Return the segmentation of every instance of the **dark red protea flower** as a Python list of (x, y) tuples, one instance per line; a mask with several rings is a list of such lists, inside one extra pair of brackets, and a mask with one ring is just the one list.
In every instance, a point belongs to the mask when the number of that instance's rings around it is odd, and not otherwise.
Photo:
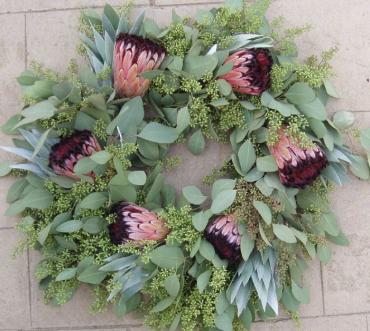
[(232, 262), (237, 262), (241, 257), (240, 245), (241, 237), (239, 232), (237, 223), (234, 215), (223, 215), (215, 218), (207, 227), (205, 231), (205, 237), (214, 247), (219, 256), (228, 260)]
[(244, 94), (255, 95), (259, 95), (270, 87), (270, 72), (273, 62), (268, 50), (260, 48), (262, 49), (247, 49), (236, 52), (227, 58), (224, 64), (233, 63), (233, 67), (231, 71), (220, 77), (220, 78), (225, 80), (232, 85), (234, 91)]
[(157, 69), (160, 65), (165, 57), (165, 52), (164, 48), (150, 40), (138, 36), (126, 34), (120, 34), (115, 43), (114, 56), (114, 84), (116, 92), (119, 97), (127, 97), (144, 96), (150, 85), (150, 80), (140, 76), (141, 73)]
[(279, 135), (279, 141), (270, 148), (270, 151), (275, 159), (279, 169), (280, 180), (282, 184), (288, 187), (303, 188), (307, 185), (312, 184), (314, 180), (318, 177), (327, 164), (327, 159), (324, 153), (320, 147), (316, 145), (311, 148), (301, 148), (290, 139), (282, 128)]
[[(85, 130), (83, 131), (77, 131), (70, 136), (62, 139), (61, 138), (60, 142), (51, 147), (51, 151), (49, 157), (49, 166), (53, 169), (55, 173), (59, 175), (66, 176), (74, 178), (78, 178), (74, 173), (74, 167), (78, 161), (84, 157), (90, 156), (96, 151), (100, 151), (101, 149), (98, 142), (89, 130)], [(86, 175), (92, 175), (91, 173)]]
[(117, 204), (113, 207), (113, 211), (117, 216), (117, 221), (109, 226), (109, 230), (111, 241), (115, 244), (124, 244), (130, 241), (141, 241), (148, 240), (163, 241), (169, 232), (169, 230), (164, 223), (155, 213), (131, 203), (122, 202)]

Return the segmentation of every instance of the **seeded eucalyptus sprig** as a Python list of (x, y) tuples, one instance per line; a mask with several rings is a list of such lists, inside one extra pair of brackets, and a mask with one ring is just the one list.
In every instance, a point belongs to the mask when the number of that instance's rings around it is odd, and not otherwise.
[[(101, 14), (89, 9), (82, 14), (80, 29), (82, 45), (91, 67), (82, 69), (72, 61), (65, 75), (35, 65), (17, 79), (24, 92), (24, 108), (3, 126), (3, 132), (13, 136), (14, 147), (1, 147), (19, 158), (1, 163), (0, 174), (17, 177), (5, 196), (9, 206), (5, 216), (21, 216), (17, 228), (27, 236), (16, 251), (32, 248), (39, 250), (44, 257), (37, 266), (36, 275), (47, 301), (60, 306), (70, 300), (82, 283), (92, 288), (95, 298), (92, 309), (100, 313), (111, 303), (119, 317), (135, 309), (145, 312), (145, 324), (154, 329), (207, 329), (227, 331), (249, 329), (253, 321), (278, 316), (280, 306), (296, 319), (300, 305), (309, 303), (309, 292), (302, 279), (309, 260), (317, 258), (325, 263), (331, 259), (331, 243), (345, 246), (349, 243), (330, 207), (329, 195), (337, 184), (341, 185), (349, 180), (348, 171), (365, 180), (370, 178), (369, 159), (349, 147), (343, 135), (362, 144), (365, 155), (370, 148), (370, 129), (357, 130), (354, 126), (354, 115), (344, 111), (328, 116), (326, 106), (329, 98), (338, 96), (330, 80), (333, 71), (329, 61), (337, 50), (333, 48), (318, 57), (311, 55), (303, 65), (297, 60), (298, 50), (293, 40), (307, 28), (284, 29), (277, 19), (270, 25), (265, 17), (268, 1), (261, 0), (252, 4), (239, 0), (227, 0), (223, 6), (209, 11), (200, 10), (193, 18), (182, 18), (173, 12), (172, 22), (167, 27), (160, 27), (142, 12), (132, 24), (127, 14), (106, 5)], [(220, 169), (213, 169), (204, 181), (210, 188), (187, 185), (178, 192), (167, 181), (168, 171), (180, 164), (181, 156), (168, 154), (174, 144), (185, 143), (196, 157), (205, 150), (209, 139), (230, 144), (230, 154)]]

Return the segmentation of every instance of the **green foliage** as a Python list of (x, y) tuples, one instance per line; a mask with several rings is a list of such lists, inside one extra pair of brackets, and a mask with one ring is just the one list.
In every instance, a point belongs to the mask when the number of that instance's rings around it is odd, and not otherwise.
[(180, 23), (172, 23), (168, 29), (168, 31), (163, 39), (164, 45), (168, 54), (176, 56), (184, 57), (191, 45), (191, 42), (186, 36), (183, 25)]
[(167, 74), (168, 75), (161, 74), (154, 78), (151, 85), (151, 88), (164, 95), (169, 95), (175, 93), (178, 85), (178, 80), (176, 76), (175, 75)]
[(272, 31), (272, 36), (275, 41), (275, 48), (279, 51), (281, 55), (286, 55), (288, 56), (295, 55), (297, 51), (297, 47), (294, 40), (305, 32), (310, 30), (310, 25), (306, 25), (301, 27), (287, 28), (288, 29), (283, 28), (284, 19), (283, 17), (279, 17), (272, 22), (273, 33)]
[(130, 156), (133, 154), (137, 151), (138, 147), (136, 144), (130, 143), (123, 143), (125, 144), (115, 145), (111, 145), (107, 146), (106, 150), (112, 155), (120, 161), (122, 168), (126, 170), (126, 169), (130, 168), (132, 164), (131, 165)]
[[(330, 95), (336, 97), (335, 90), (328, 80), (333, 71), (330, 62), (337, 48), (323, 52), (320, 57), (310, 56), (304, 64), (298, 63), (295, 39), (309, 27), (284, 29), (279, 18), (270, 28), (264, 16), (269, 1), (263, 0), (251, 4), (230, 0), (225, 6), (208, 12), (198, 11), (195, 20), (182, 19), (173, 13), (174, 22), (163, 32), (153, 24), (141, 26), (141, 17), (135, 27), (136, 33), (156, 40), (166, 48), (167, 57), (158, 70), (142, 75), (152, 80), (149, 94), (128, 100), (116, 98), (112, 84), (112, 44), (117, 32), (128, 32), (130, 26), (126, 9), (121, 19), (112, 7), (106, 6), (102, 16), (89, 9), (82, 14), (79, 29), (82, 34), (92, 68), (81, 70), (73, 60), (63, 75), (36, 64), (20, 75), (18, 81), (24, 90), (24, 109), (3, 126), (4, 133), (15, 134), (14, 127), (41, 128), (40, 136), (31, 135), (14, 141), (28, 162), (44, 162), (45, 178), (29, 175), (27, 170), (12, 169), (8, 162), (0, 166), (1, 174), (23, 177), (10, 190), (6, 198), (11, 205), (7, 212), (23, 216), (16, 228), (27, 234), (17, 251), (33, 248), (42, 252), (43, 259), (36, 268), (36, 276), (45, 292), (45, 301), (60, 305), (71, 299), (81, 282), (90, 284), (94, 292), (93, 312), (105, 311), (109, 303), (114, 303), (119, 315), (140, 307), (146, 314), (146, 324), (155, 329), (204, 329), (243, 330), (257, 317), (268, 318), (272, 312), (265, 304), (277, 311), (276, 295), (281, 289), (281, 303), (293, 318), (299, 304), (308, 302), (308, 293), (301, 283), (306, 259), (317, 257), (324, 263), (332, 257), (329, 242), (344, 245), (349, 244), (329, 207), (329, 194), (333, 188), (332, 181), (343, 182), (348, 164), (357, 177), (369, 177), (369, 166), (366, 159), (353, 154), (343, 143), (341, 133), (352, 133), (368, 151), (370, 144), (369, 131), (352, 129), (353, 116), (345, 112), (337, 113), (331, 122), (326, 116), (325, 105)], [(239, 33), (259, 33), (269, 40), (271, 35), (276, 41), (271, 53), (275, 62), (271, 71), (271, 88), (260, 96), (240, 95), (222, 76), (232, 67), (223, 64), (230, 53), (225, 50)], [(164, 184), (164, 173), (181, 164), (181, 155), (167, 156), (172, 143), (186, 142), (193, 153), (198, 155), (207, 147), (204, 137), (230, 143), (234, 154), (218, 169), (213, 169), (203, 182), (209, 185), (214, 184), (208, 211), (198, 207), (208, 199), (195, 187), (186, 187), (177, 202), (175, 188)], [(277, 164), (269, 149), (278, 142), (282, 131), (302, 149), (325, 144), (329, 165), (309, 188), (299, 189), (285, 187), (279, 180)], [(31, 145), (38, 152), (47, 145), (45, 137), (65, 137), (75, 131), (89, 129), (99, 141), (103, 150), (78, 162), (75, 173), (83, 168), (94, 171), (94, 175), (71, 179), (48, 172), (48, 148), (41, 161), (29, 150)], [(133, 202), (155, 213), (168, 227), (169, 233), (163, 241), (132, 241), (119, 246), (111, 242), (107, 227), (117, 221), (118, 215), (112, 213), (112, 204), (119, 201)], [(222, 259), (204, 236), (204, 230), (214, 217), (222, 214), (235, 216), (240, 234), (240, 245), (243, 261), (237, 265)], [(147, 295), (146, 300), (140, 301), (140, 293)], [(153, 36), (148, 26), (158, 30)], [(218, 48), (208, 51), (216, 43)], [(145, 224), (137, 230), (145, 231)], [(144, 105), (151, 108), (144, 112)]]
[(239, 220), (245, 224), (248, 232), (248, 235), (251, 239), (256, 240), (256, 246), (258, 250), (262, 250), (267, 245), (260, 235), (260, 225), (271, 233), (271, 229), (266, 225), (257, 209), (253, 205), (253, 201), (260, 201), (266, 204), (275, 213), (279, 212), (281, 208), (280, 202), (270, 197), (265, 197), (258, 189), (255, 185), (249, 183), (242, 179), (238, 179), (236, 185), (237, 194), (233, 205), (230, 207), (229, 212), (234, 214), (237, 218)]
[(188, 276), (185, 277), (184, 291), (182, 295), (176, 299), (176, 304), (173, 304), (159, 314), (150, 311), (156, 304), (168, 296), (164, 284), (166, 279), (170, 276), (175, 274), (175, 270), (168, 269), (162, 270), (154, 277), (150, 280), (143, 293), (149, 294), (151, 299), (150, 302), (146, 304), (144, 309), (148, 312), (145, 323), (152, 328), (158, 330), (162, 330), (171, 325), (176, 316), (180, 316), (180, 322), (183, 330), (192, 330), (197, 327), (213, 327), (216, 309), (216, 299), (219, 294), (226, 289), (230, 277), (230, 273), (226, 269), (222, 268), (218, 269), (211, 267), (211, 276), (207, 288), (201, 293), (197, 288), (192, 286), (192, 279)]
[(99, 313), (103, 313), (107, 311), (109, 304), (107, 297), (109, 296), (109, 292), (105, 286), (100, 285), (93, 287), (93, 290), (94, 300), (90, 306), (90, 311), (94, 314)]
[(294, 143), (303, 148), (308, 148), (313, 146), (312, 140), (309, 138), (305, 132), (305, 130), (308, 126), (308, 122), (306, 117), (302, 115), (292, 115), (288, 117), (284, 117), (279, 113), (275, 111), (270, 111), (265, 115), (268, 120), (268, 125), (267, 146), (273, 146), (279, 139), (281, 130), (284, 130), (285, 134), (289, 136), (293, 141)]
[(292, 73), (294, 66), (293, 64), (289, 63), (285, 63), (281, 64), (275, 64), (273, 65), (270, 73), (271, 81), (271, 90), (274, 92), (278, 92), (283, 90), (286, 81)]
[(213, 19), (206, 19), (197, 23), (197, 28), (200, 30), (199, 37), (204, 43), (207, 48), (217, 43), (222, 48), (228, 47), (233, 40), (231, 36), (235, 34), (247, 32), (252, 33), (256, 33), (262, 25), (265, 12), (269, 5), (270, 0), (264, 0), (262, 1), (257, 1), (251, 4), (246, 5), (239, 11), (226, 7), (222, 7), (216, 10)]
[(312, 56), (307, 59), (305, 63), (296, 67), (296, 71), (298, 80), (304, 82), (308, 83), (312, 88), (318, 88), (323, 85), (323, 83), (333, 75), (333, 70), (332, 66), (330, 62), (338, 50), (336, 46), (327, 51), (323, 52), (320, 59), (316, 56)]
[(193, 98), (190, 107), (189, 105), (190, 122), (190, 126), (195, 127), (199, 127), (203, 130), (202, 131), (206, 136), (209, 135), (209, 130), (208, 132), (209, 126), (208, 119), (211, 112), (211, 109), (202, 98)]
[(196, 231), (192, 224), (191, 210), (190, 206), (185, 206), (180, 209), (177, 209), (173, 207), (170, 207), (160, 214), (160, 217), (165, 220), (166, 224), (169, 228), (171, 230), (169, 234), (166, 239), (166, 242), (170, 244), (175, 243), (183, 244), (186, 250), (190, 252), (200, 235), (198, 231)]
[(104, 141), (106, 141), (108, 136), (106, 130), (107, 130), (107, 126), (104, 120), (100, 119), (98, 119), (95, 123), (95, 124), (93, 128), (93, 132), (96, 137)]
[(243, 129), (246, 126), (245, 121), (244, 112), (240, 102), (231, 102), (230, 104), (226, 106), (220, 107), (220, 116), (219, 123), (218, 127), (220, 131), (224, 132), (228, 132), (230, 129), (237, 128)]

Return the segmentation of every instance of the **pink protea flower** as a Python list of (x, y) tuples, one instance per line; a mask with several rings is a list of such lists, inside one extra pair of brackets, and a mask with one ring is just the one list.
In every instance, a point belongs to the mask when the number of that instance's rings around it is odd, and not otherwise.
[(144, 96), (150, 85), (150, 80), (140, 76), (141, 73), (157, 69), (160, 65), (165, 57), (165, 52), (164, 48), (150, 40), (138, 36), (126, 34), (120, 34), (115, 43), (114, 56), (114, 84), (116, 92), (119, 97), (126, 97), (131, 98), (137, 96)]
[(237, 262), (241, 257), (240, 244), (241, 238), (235, 216), (233, 215), (223, 215), (215, 218), (207, 227), (205, 231), (205, 237), (214, 247), (219, 256), (228, 260), (232, 262)]
[(224, 64), (233, 63), (233, 69), (219, 78), (226, 80), (232, 87), (235, 92), (252, 95), (259, 95), (270, 87), (270, 72), (273, 62), (268, 50), (264, 49), (247, 49), (236, 52), (227, 58)]
[(141, 241), (148, 240), (163, 241), (169, 232), (169, 230), (164, 223), (155, 213), (131, 203), (122, 202), (117, 204), (113, 207), (113, 211), (117, 216), (117, 221), (109, 226), (109, 230), (111, 241), (115, 244), (124, 244), (130, 241)]
[[(55, 173), (59, 175), (66, 176), (74, 178), (78, 178), (74, 173), (74, 168), (77, 162), (84, 157), (91, 156), (94, 152), (102, 150), (101, 149), (98, 142), (89, 130), (82, 131), (77, 131), (70, 136), (62, 139), (61, 138), (60, 142), (51, 147), (51, 151), (49, 157), (49, 166), (53, 169)], [(92, 176), (94, 174), (86, 174)]]
[(303, 188), (307, 185), (312, 184), (314, 180), (318, 177), (327, 164), (327, 159), (324, 153), (320, 147), (316, 145), (311, 148), (301, 148), (290, 139), (286, 134), (282, 128), (279, 134), (279, 141), (270, 147), (270, 152), (274, 157), (278, 166), (280, 180), (282, 184), (288, 187)]

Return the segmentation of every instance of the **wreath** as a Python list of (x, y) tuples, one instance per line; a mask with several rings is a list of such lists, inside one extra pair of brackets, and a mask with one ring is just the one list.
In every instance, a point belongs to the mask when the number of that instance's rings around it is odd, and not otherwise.
[[(171, 24), (163, 29), (142, 13), (131, 25), (127, 8), (119, 12), (107, 4), (102, 14), (89, 10), (82, 12), (79, 28), (82, 42), (78, 50), (89, 60), (89, 68), (79, 68), (73, 60), (64, 75), (35, 64), (20, 75), (18, 81), (24, 91), (23, 108), (3, 126), (3, 132), (13, 136), (14, 147), (1, 148), (18, 156), (19, 161), (6, 161), (1, 164), (1, 174), (17, 177), (7, 193), (7, 216), (21, 215), (18, 229), (27, 234), (16, 250), (31, 248), (40, 251), (43, 257), (35, 272), (47, 302), (60, 306), (70, 300), (81, 284), (89, 284), (96, 295), (91, 307), (94, 312), (104, 311), (111, 303), (119, 316), (137, 310), (144, 312), (146, 325), (154, 329), (195, 329), (230, 330), (249, 329), (256, 318), (266, 319), (278, 315), (279, 305), (295, 319), (300, 305), (308, 303), (310, 294), (301, 279), (308, 261), (315, 258), (327, 263), (331, 257), (330, 243), (346, 246), (348, 242), (330, 208), (329, 195), (335, 185), (347, 182), (347, 171), (364, 180), (369, 179), (369, 164), (366, 158), (351, 151), (344, 142), (344, 134), (358, 139), (366, 150), (370, 149), (370, 131), (353, 129), (354, 117), (350, 112), (339, 112), (329, 118), (325, 109), (328, 99), (338, 95), (328, 79), (334, 74), (330, 64), (335, 48), (299, 64), (294, 39), (308, 28), (285, 28), (280, 17), (269, 24), (264, 15), (268, 2), (262, 0), (248, 6), (239, 0), (229, 0), (220, 8), (198, 12), (195, 18), (181, 18), (174, 12)], [(208, 140), (229, 144), (232, 152), (220, 168), (213, 169), (203, 182), (210, 186), (210, 197), (195, 186), (185, 186), (178, 195), (175, 188), (166, 183), (166, 170), (177, 166), (182, 158), (168, 155), (169, 147), (184, 142), (195, 156), (202, 153)]]

